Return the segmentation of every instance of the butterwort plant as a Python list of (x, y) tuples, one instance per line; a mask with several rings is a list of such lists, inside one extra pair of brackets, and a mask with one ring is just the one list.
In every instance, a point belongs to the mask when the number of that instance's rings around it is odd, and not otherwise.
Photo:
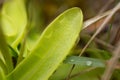
[[(32, 47), (30, 51), (27, 52), (27, 56), (23, 57), (25, 53), (24, 50), (27, 50), (27, 46), (24, 45), (25, 44), (27, 45), (27, 39), (26, 41), (27, 35), (27, 30), (30, 30), (27, 12), (24, 0), (9, 0), (11, 1), (6, 1), (4, 2), (1, 10), (0, 31), (0, 80), (48, 80), (49, 78), (58, 67), (63, 61), (69, 53), (75, 44), (76, 41), (79, 36), (80, 32), (82, 29), (83, 17), (82, 12), (79, 8), (75, 7), (67, 10), (62, 13), (49, 24), (42, 33), (39, 37), (37, 41), (34, 42), (34, 46)], [(12, 59), (15, 58), (16, 58), (16, 62)], [(20, 47), (20, 49), (17, 48)], [(21, 47), (20, 45), (21, 43)]]

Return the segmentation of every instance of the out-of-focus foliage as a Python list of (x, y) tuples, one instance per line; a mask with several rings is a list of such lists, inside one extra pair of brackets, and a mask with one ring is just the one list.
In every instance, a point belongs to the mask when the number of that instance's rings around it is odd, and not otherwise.
[(27, 24), (27, 18), (25, 6), (25, 1), (23, 0), (12, 0), (10, 1), (5, 1), (2, 8), (2, 13), (1, 11), (2, 15), (1, 18), (3, 30), (4, 30), (5, 34), (7, 37), (7, 39), (9, 43), (10, 44), (14, 47), (18, 46), (18, 45), (22, 39), (24, 34), (25, 28)]
[[(52, 38), (48, 43), (46, 38), (44, 38), (41, 43), (41, 38), (38, 37), (42, 36), (43, 39), (43, 34), (48, 34), (47, 39), (52, 34), (49, 30), (47, 33), (46, 26), (48, 25), (51, 26), (51, 23), (56, 17), (64, 11), (72, 7), (78, 7), (82, 9), (84, 17), (84, 21), (97, 15), (100, 14), (104, 13), (104, 11), (111, 9), (120, 1), (118, 0), (113, 1), (105, 10), (105, 6), (108, 5), (108, 4), (110, 0), (6, 0), (3, 5), (1, 10), (2, 18), (1, 16), (2, 25), (8, 44), (9, 45), (5, 47), (8, 47), (10, 51), (10, 55), (12, 56), (13, 63), (16, 68), (9, 76), (6, 76), (12, 80), (16, 80), (15, 78), (18, 77), (23, 76), (17, 80), (19, 80), (26, 79), (26, 76), (31, 74), (31, 71), (33, 76), (34, 74), (38, 70), (37, 74), (44, 73), (45, 77), (44, 79), (41, 79), (41, 77), (39, 77), (41, 80), (45, 80), (46, 75), (45, 71), (47, 71), (50, 77), (49, 80), (61, 80), (65, 79), (68, 75), (70, 71), (72, 64), (79, 64), (74, 69), (71, 75), (72, 76), (69, 80), (100, 80), (100, 78), (104, 71), (105, 64), (103, 61), (107, 62), (111, 57), (112, 56), (112, 52), (114, 48), (119, 40), (119, 32), (120, 28), (119, 27), (118, 28), (120, 19), (119, 15), (120, 15), (119, 13), (115, 15), (115, 19), (114, 17), (111, 22), (107, 25), (105, 29), (101, 31), (101, 32), (96, 38), (89, 46), (84, 53), (80, 59), (72, 58), (76, 61), (74, 63), (74, 61), (69, 64), (70, 60), (71, 62), (71, 57), (70, 59), (66, 58), (67, 63), (61, 63), (60, 65), (59, 61), (57, 56), (62, 57), (68, 53), (62, 53), (61, 49), (58, 48), (56, 49), (56, 45), (57, 43), (62, 44), (62, 42), (59, 43), (59, 41), (54, 38)], [(70, 53), (69, 56), (78, 56), (83, 48), (97, 29), (103, 23), (105, 18), (101, 18), (99, 21), (94, 18), (97, 21), (91, 25), (86, 29), (81, 32), (80, 40), (76, 41), (75, 45), (76, 44)], [(5, 80), (7, 70), (7, 66), (5, 65), (5, 61), (1, 50), (0, 53), (0, 65), (2, 65), (0, 71), (0, 80)], [(64, 39), (63, 31), (67, 33), (66, 27), (65, 26), (67, 26), (64, 22), (61, 26), (65, 27), (65, 28), (61, 30), (60, 36), (55, 34), (57, 33), (57, 30), (59, 32), (61, 28), (59, 29), (60, 24), (56, 24), (56, 28), (53, 29), (56, 31), (54, 34), (58, 37), (62, 36), (61, 40), (64, 40), (63, 42), (68, 42), (71, 37), (72, 33), (74, 32), (72, 30), (71, 32), (66, 40), (65, 41)], [(119, 70), (115, 70), (112, 77), (113, 80), (120, 80), (119, 75), (120, 77), (120, 72)], [(21, 47), (26, 47), (23, 51), (23, 53), (20, 65), (16, 64), (18, 58), (21, 51)], [(75, 24), (72, 24), (74, 23), (74, 19), (70, 20), (69, 18), (70, 24), (69, 25), (74, 25), (73, 29), (74, 30), (76, 24), (81, 24), (80, 22)], [(49, 53), (53, 51), (52, 50), (58, 50), (58, 52), (54, 55), (50, 55)], [(43, 65), (41, 69), (41, 67), (37, 68), (33, 66), (35, 65), (40, 66), (41, 62)], [(87, 66), (86, 63), (89, 65), (92, 63), (88, 61), (90, 60), (94, 62), (92, 66)], [(38, 52), (40, 52), (39, 56), (44, 58), (40, 59), (36, 58), (37, 55), (38, 57)], [(56, 70), (56, 67), (54, 63), (59, 63), (60, 67), (59, 66)], [(54, 44), (52, 49), (48, 47), (50, 47), (52, 43)], [(61, 48), (65, 48), (66, 44), (63, 44)], [(35, 61), (28, 61), (33, 59), (33, 56)], [(27, 71), (26, 72), (24, 76), (23, 71)], [(47, 69), (45, 69), (49, 67), (48, 72)], [(77, 73), (81, 73), (77, 75), (75, 75)], [(37, 44), (38, 48), (35, 47)], [(37, 78), (35, 77), (34, 77), (30, 79)], [(38, 79), (38, 74), (36, 75)], [(42, 44), (42, 46), (40, 45), (38, 44)], [(39, 60), (41, 60), (40, 62), (39, 64)], [(49, 68), (52, 66), (53, 68)], [(31, 68), (32, 66), (32, 70), (30, 70)], [(47, 42), (44, 44), (42, 43)], [(53, 70), (54, 72), (52, 75)], [(65, 19), (67, 15), (66, 14)], [(63, 55), (60, 54), (65, 54)], [(26, 65), (28, 64), (29, 66)]]

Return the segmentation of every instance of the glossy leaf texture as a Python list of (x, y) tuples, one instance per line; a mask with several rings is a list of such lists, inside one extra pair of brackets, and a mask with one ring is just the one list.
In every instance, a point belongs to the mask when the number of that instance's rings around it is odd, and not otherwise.
[(83, 18), (82, 12), (79, 8), (75, 7), (70, 9), (69, 9), (64, 12), (60, 15), (49, 25), (48, 26), (41, 35), (37, 43), (34, 47), (30, 55), (23, 60), (15, 69), (8, 77), (8, 80), (42, 80), (47, 80), (52, 74), (56, 69), (69, 53), (72, 48), (74, 45), (77, 39), (82, 28)]
[(4, 2), (1, 13), (2, 14), (1, 19), (2, 25), (4, 32), (7, 37), (7, 39), (9, 43), (10, 44), (15, 47), (16, 46), (18, 45), (21, 40), (23, 35), (24, 35), (24, 31), (27, 23), (27, 18), (25, 6), (25, 1), (23, 0), (8, 0)]
[(94, 67), (98, 67), (105, 68), (105, 61), (98, 59), (91, 58), (85, 57), (71, 56), (65, 59), (67, 60), (63, 61), (65, 62), (63, 63), (74, 64), (82, 66)]

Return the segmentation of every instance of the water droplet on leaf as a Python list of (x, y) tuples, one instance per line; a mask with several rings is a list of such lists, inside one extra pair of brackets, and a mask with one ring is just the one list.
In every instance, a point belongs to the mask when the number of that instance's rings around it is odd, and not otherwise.
[(75, 60), (72, 59), (69, 61), (73, 62)]
[(92, 61), (87, 61), (86, 64), (87, 66), (91, 66), (92, 65)]

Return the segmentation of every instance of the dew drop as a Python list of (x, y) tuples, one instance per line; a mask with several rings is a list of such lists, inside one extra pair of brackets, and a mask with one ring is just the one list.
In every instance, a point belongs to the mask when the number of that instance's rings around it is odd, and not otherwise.
[(87, 66), (91, 66), (92, 65), (92, 61), (87, 61), (86, 64)]
[(75, 60), (72, 59), (69, 61), (73, 62)]

